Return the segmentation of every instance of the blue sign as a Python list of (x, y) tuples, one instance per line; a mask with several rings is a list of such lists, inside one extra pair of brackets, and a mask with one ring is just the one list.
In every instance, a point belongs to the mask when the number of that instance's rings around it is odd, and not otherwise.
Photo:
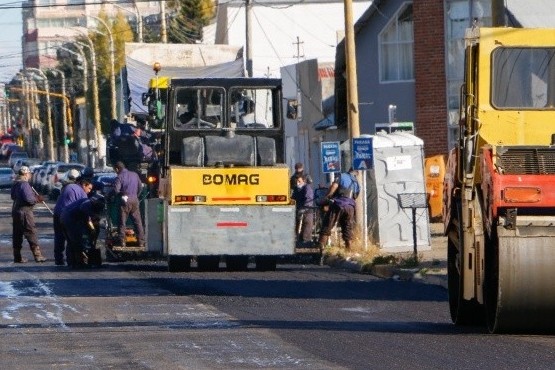
[(340, 146), (339, 142), (321, 142), (322, 173), (326, 173), (341, 172), (341, 159)]
[(365, 170), (373, 168), (373, 137), (360, 137), (358, 138), (352, 138), (352, 165), (355, 170)]

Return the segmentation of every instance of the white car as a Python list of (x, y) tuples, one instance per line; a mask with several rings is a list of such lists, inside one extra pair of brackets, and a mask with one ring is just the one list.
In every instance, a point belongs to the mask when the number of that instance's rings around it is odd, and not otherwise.
[(18, 159), (22, 159), (29, 158), (27, 152), (12, 152), (10, 155), (8, 162), (8, 166), (13, 167)]
[(19, 170), (22, 166), (26, 166), (28, 167), (32, 170), (38, 165), (39, 165), (40, 161), (38, 158), (18, 158), (13, 166), (13, 171), (17, 174)]
[(11, 187), (13, 182), (15, 178), (15, 174), (11, 168), (5, 167), (1, 167), (0, 170), (0, 187), (3, 188)]

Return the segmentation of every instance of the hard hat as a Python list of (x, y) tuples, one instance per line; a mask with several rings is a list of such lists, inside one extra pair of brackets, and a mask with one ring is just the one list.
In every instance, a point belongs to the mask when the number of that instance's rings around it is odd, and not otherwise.
[(70, 169), (67, 173), (67, 175), (66, 176), (68, 181), (74, 181), (80, 176), (80, 172), (76, 169)]
[(21, 166), (18, 172), (19, 175), (24, 175), (30, 173), (30, 170), (28, 166)]

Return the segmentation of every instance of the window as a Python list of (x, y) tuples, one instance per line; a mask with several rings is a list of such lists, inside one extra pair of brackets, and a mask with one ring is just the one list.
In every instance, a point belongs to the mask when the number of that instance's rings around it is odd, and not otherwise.
[(180, 88), (176, 90), (176, 120), (174, 126), (177, 130), (198, 129), (209, 129), (222, 127), (224, 96), (224, 90), (220, 88), (203, 87), (201, 88)]
[(262, 129), (275, 127), (272, 109), (273, 101), (272, 90), (264, 87), (262, 88), (232, 88), (230, 93), (231, 99), (230, 110), (230, 116), (231, 124), (240, 129)]
[(379, 35), (380, 61), (380, 82), (391, 82), (413, 80), (414, 76), (413, 49), (413, 11), (412, 4), (408, 4), (403, 6), (393, 19)]
[(555, 48), (509, 48), (501, 47), (494, 51), (493, 56), (492, 95), (492, 103), (496, 108), (529, 109), (555, 109), (555, 91), (549, 86), (549, 82), (555, 79)]

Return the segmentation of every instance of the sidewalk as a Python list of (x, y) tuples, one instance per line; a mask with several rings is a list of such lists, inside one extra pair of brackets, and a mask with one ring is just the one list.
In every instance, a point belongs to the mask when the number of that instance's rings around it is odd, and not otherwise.
[[(389, 278), (399, 280), (413, 280), (429, 284), (439, 285), (447, 289), (447, 237), (443, 235), (443, 223), (430, 223), (431, 241), (431, 250), (423, 251), (417, 251), (419, 266), (414, 268), (401, 268), (397, 266), (389, 265), (378, 265), (372, 266), (370, 273), (373, 275), (384, 278)], [(355, 271), (361, 271), (362, 266), (356, 262), (342, 260), (344, 261), (334, 261), (329, 263), (334, 267), (349, 269)], [(399, 255), (406, 256), (406, 252)]]

